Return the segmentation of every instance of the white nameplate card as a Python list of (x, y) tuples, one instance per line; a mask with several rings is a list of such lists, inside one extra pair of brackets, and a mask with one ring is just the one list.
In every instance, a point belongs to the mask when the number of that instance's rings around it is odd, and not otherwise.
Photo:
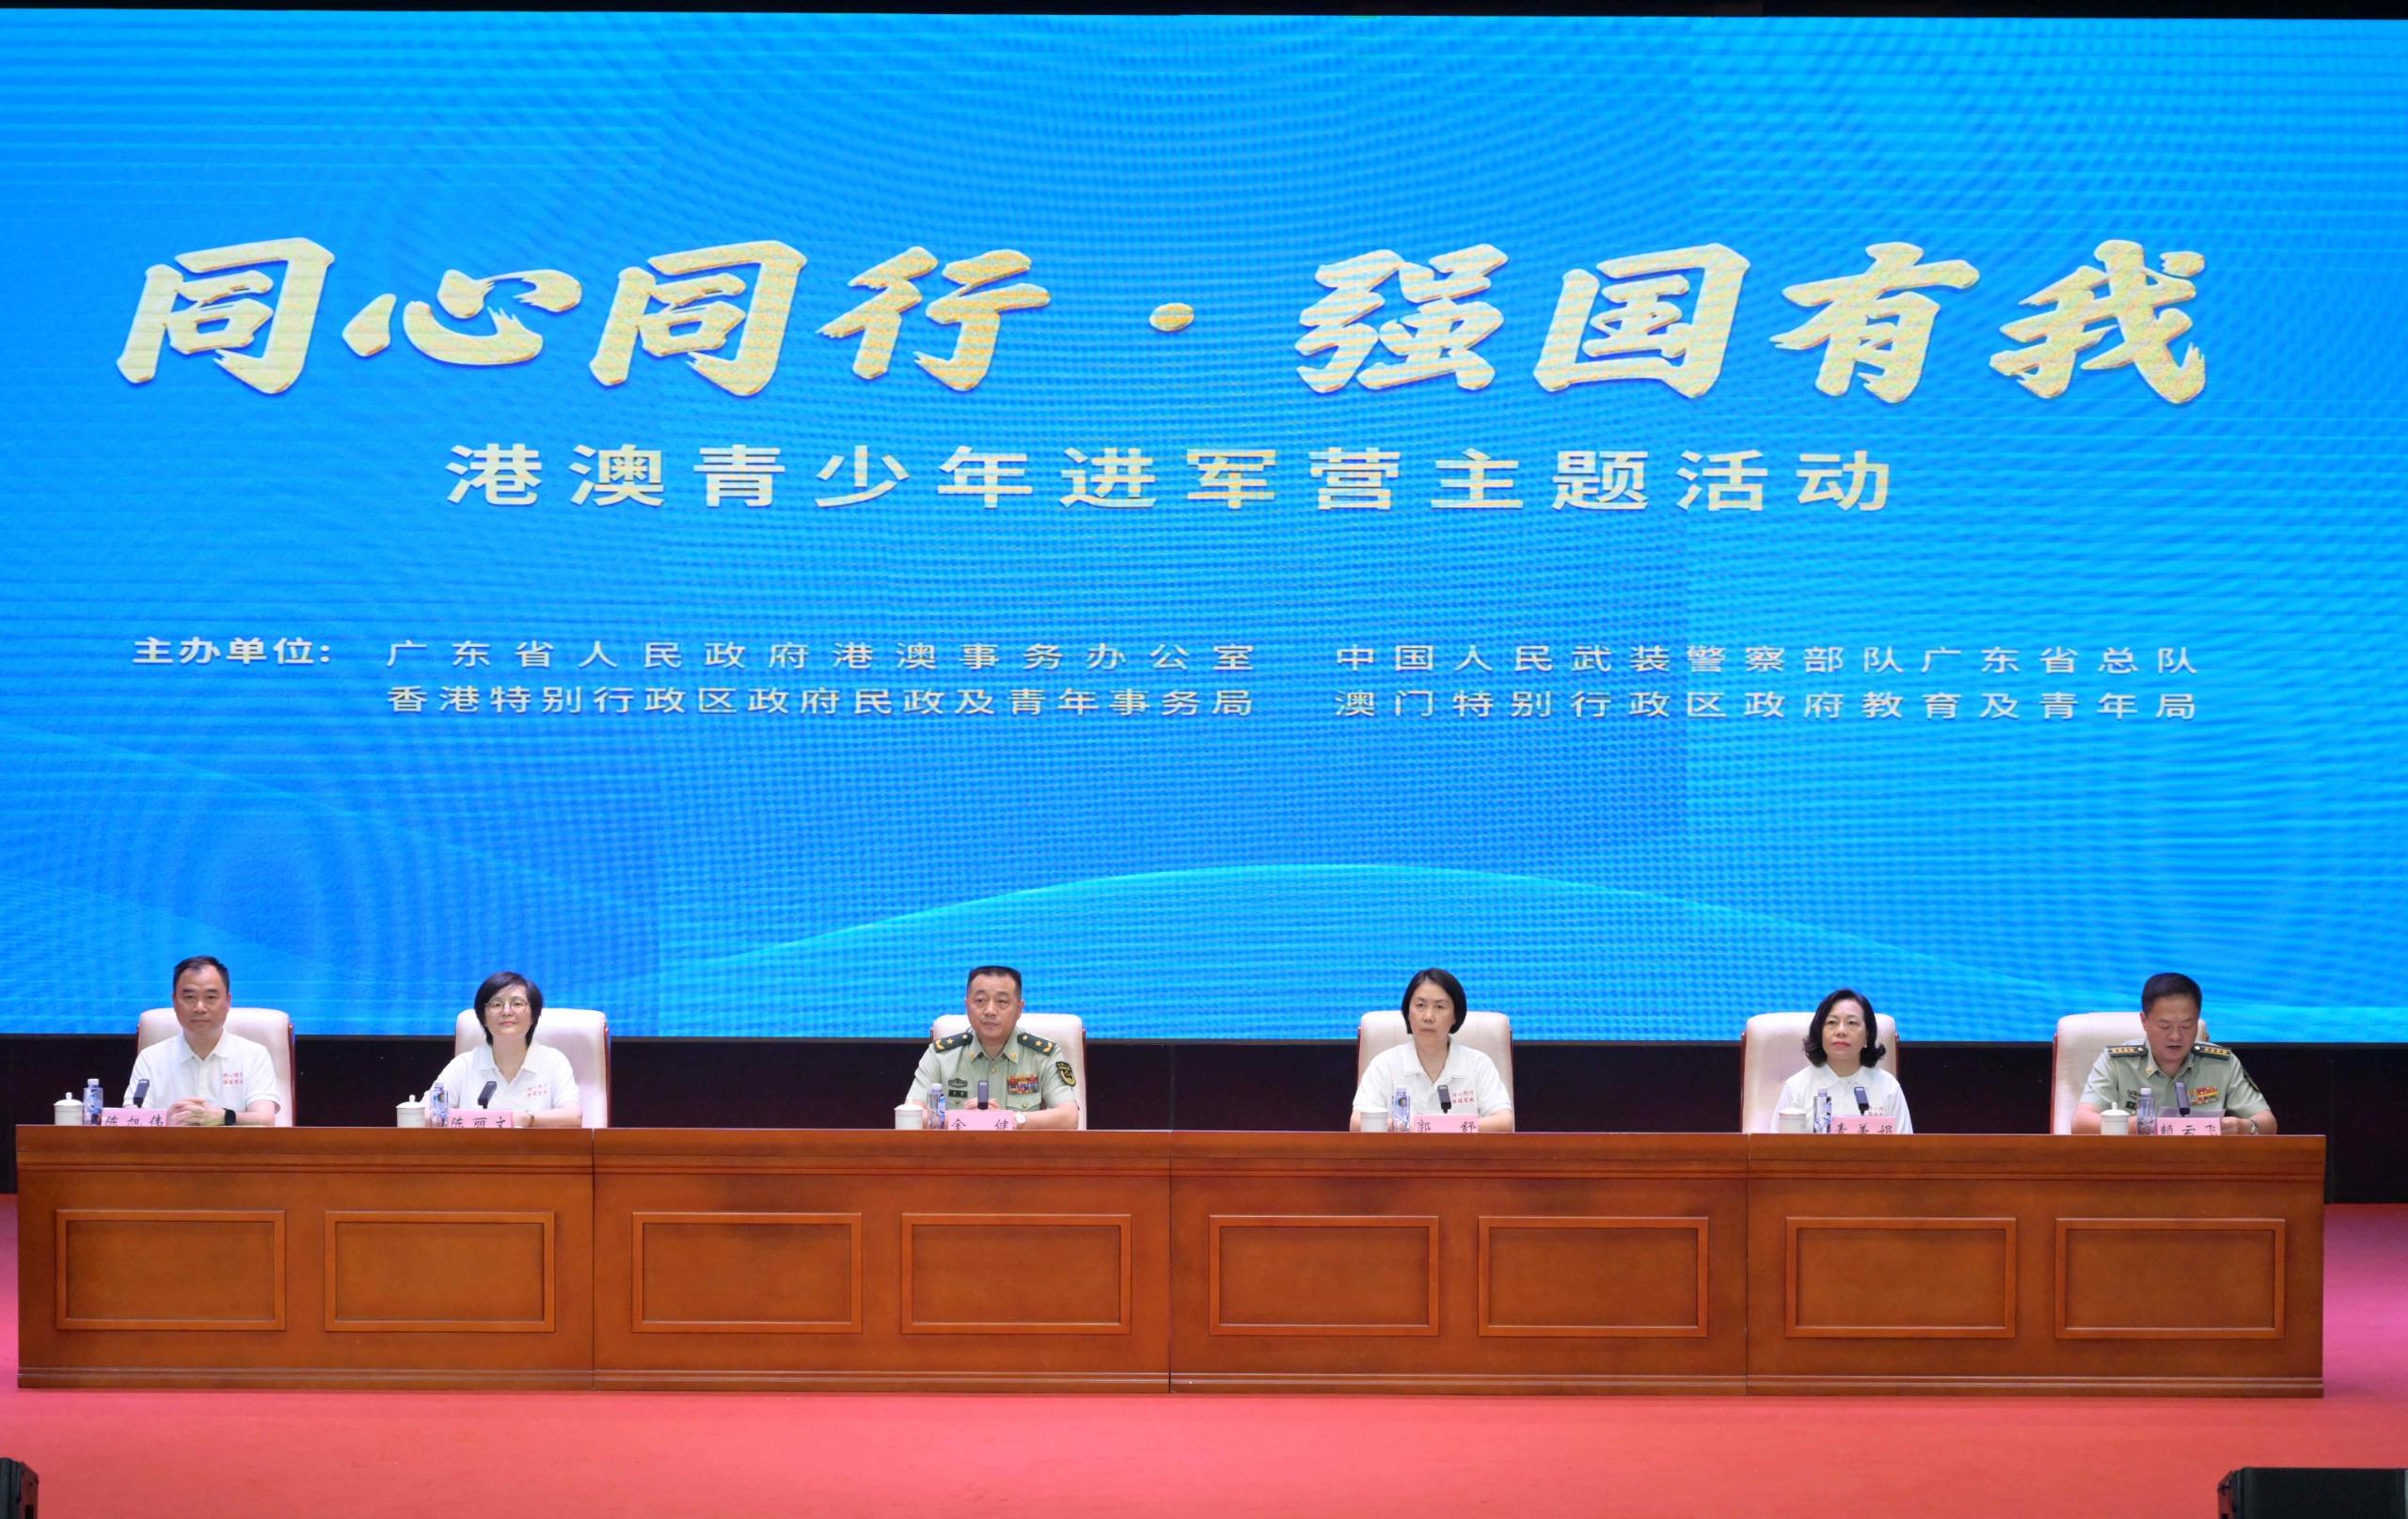
[(2160, 1116), (2156, 1121), (2156, 1131), (2159, 1137), (2217, 1135), (2222, 1133), (2221, 1115), (2194, 1115), (2190, 1116)]
[(970, 1131), (1007, 1131), (1018, 1128), (1014, 1111), (999, 1108), (966, 1108), (948, 1111), (943, 1125), (947, 1130)]
[(1874, 1114), (1852, 1116), (1833, 1115), (1830, 1132), (1840, 1134), (1893, 1133), (1897, 1131), (1897, 1121), (1894, 1116)]
[(103, 1126), (154, 1127), (166, 1127), (168, 1123), (168, 1111), (164, 1109), (111, 1107), (102, 1110), (101, 1122)]
[(1477, 1113), (1468, 1110), (1461, 1113), (1424, 1114), (1415, 1116), (1411, 1123), (1411, 1131), (1428, 1133), (1475, 1133), (1479, 1131)]
[(516, 1114), (509, 1110), (467, 1109), (450, 1111), (442, 1127), (457, 1129), (511, 1129), (515, 1127)]

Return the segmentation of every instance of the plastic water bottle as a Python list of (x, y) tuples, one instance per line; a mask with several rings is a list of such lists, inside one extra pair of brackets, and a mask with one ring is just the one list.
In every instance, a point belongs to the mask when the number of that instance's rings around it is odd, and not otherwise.
[(1828, 1133), (1831, 1131), (1833, 1107), (1831, 1094), (1827, 1090), (1817, 1093), (1814, 1122), (1814, 1132)]
[(1390, 1104), (1390, 1127), (1392, 1131), (1402, 1131), (1410, 1129), (1412, 1117), (1411, 1101), (1407, 1088), (1399, 1085), (1393, 1092)]
[(447, 1124), (449, 1110), (449, 1100), (438, 1083), (429, 1088), (424, 1098), (428, 1126), (439, 1128)]
[(936, 1127), (944, 1128), (946, 1112), (945, 1090), (941, 1084), (932, 1083), (928, 1088), (927, 1104), (936, 1120)]
[(100, 1126), (104, 1104), (104, 1100), (101, 1083), (96, 1079), (87, 1079), (84, 1091), (85, 1124), (88, 1126)]
[(2153, 1090), (2145, 1084), (2136, 1095), (2132, 1119), (2132, 1132), (2137, 1135), (2154, 1135), (2157, 1131), (2157, 1116)]

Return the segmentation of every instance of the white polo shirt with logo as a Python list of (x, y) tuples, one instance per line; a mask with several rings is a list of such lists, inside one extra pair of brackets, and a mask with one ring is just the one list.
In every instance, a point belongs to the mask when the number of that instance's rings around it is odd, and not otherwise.
[[(284, 1097), (268, 1051), (257, 1042), (224, 1032), (207, 1058), (197, 1056), (181, 1031), (175, 1037), (151, 1044), (139, 1052), (125, 1091), (124, 1105), (164, 1110), (183, 1098), (196, 1098), (241, 1113), (255, 1101), (267, 1100), (283, 1109)], [(147, 1080), (150, 1084), (139, 1105), (134, 1101), (134, 1092)]]
[(516, 1077), (503, 1080), (489, 1045), (482, 1044), (452, 1058), (436, 1080), (452, 1109), (474, 1109), (488, 1081), (495, 1084), (494, 1096), (484, 1104), (489, 1110), (537, 1113), (579, 1102), (578, 1087), (567, 1057), (559, 1051), (544, 1044), (531, 1044)]
[(1432, 1081), (1422, 1066), (1416, 1047), (1410, 1040), (1381, 1052), (1370, 1061), (1360, 1081), (1353, 1105), (1357, 1113), (1386, 1112), (1394, 1090), (1405, 1090), (1414, 1116), (1439, 1115), (1443, 1110), (1435, 1090), (1440, 1084), (1448, 1085), (1450, 1108), (1470, 1107), (1481, 1117), (1512, 1110), (1513, 1100), (1494, 1063), (1485, 1053), (1451, 1037), (1438, 1082)]

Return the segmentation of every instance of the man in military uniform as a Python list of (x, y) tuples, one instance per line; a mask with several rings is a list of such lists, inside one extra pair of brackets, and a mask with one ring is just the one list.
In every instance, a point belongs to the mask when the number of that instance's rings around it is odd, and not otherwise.
[[(909, 1100), (927, 1107), (930, 1086), (943, 1086), (948, 1110), (975, 1105), (980, 1083), (987, 1084), (990, 1105), (1012, 1112), (1017, 1129), (1076, 1130), (1080, 1122), (1075, 1071), (1055, 1042), (1016, 1031), (1022, 1008), (1022, 979), (1016, 969), (984, 965), (970, 973), (964, 1000), (971, 1029), (932, 1042), (919, 1062)], [(937, 1127), (933, 1113), (924, 1120), (927, 1128)]]
[(2150, 1088), (2159, 1114), (2174, 1115), (2181, 1108), (2175, 1084), (2182, 1084), (2192, 1113), (2219, 1113), (2224, 1135), (2276, 1133), (2275, 1117), (2232, 1050), (2197, 1039), (2202, 996), (2196, 981), (2175, 972), (2152, 975), (2143, 989), (2142, 1042), (2110, 1047), (2095, 1063), (2073, 1121), (2073, 1133), (2094, 1134), (2101, 1131), (2100, 1113), (2112, 1106), (2130, 1112), (2142, 1086)]

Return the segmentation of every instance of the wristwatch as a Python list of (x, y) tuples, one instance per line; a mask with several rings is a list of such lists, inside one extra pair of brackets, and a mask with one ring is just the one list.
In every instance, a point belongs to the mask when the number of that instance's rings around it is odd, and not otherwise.
[(2248, 1125), (2248, 1131), (2252, 1136), (2261, 1133), (2257, 1119), (2253, 1115), (2244, 1118), (2244, 1122)]
[(1015, 1123), (1015, 1131), (1025, 1130), (1025, 1111), (1015, 1110), (1014, 1114)]

